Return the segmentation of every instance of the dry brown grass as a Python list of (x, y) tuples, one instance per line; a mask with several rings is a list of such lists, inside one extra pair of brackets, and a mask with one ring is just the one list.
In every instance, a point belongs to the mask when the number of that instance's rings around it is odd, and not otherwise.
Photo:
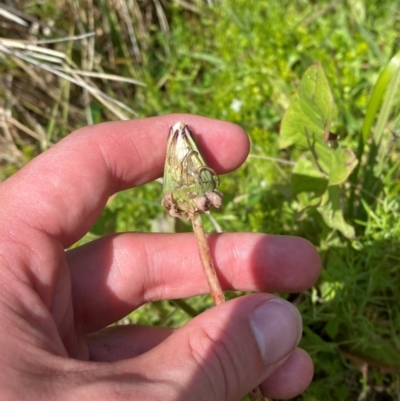
[(18, 169), (25, 161), (26, 145), (33, 145), (35, 152), (43, 150), (76, 128), (105, 120), (134, 118), (138, 113), (134, 110), (134, 99), (137, 85), (145, 85), (141, 80), (141, 71), (156, 31), (168, 36), (170, 31), (168, 16), (170, 6), (175, 3), (191, 12), (197, 12), (207, 2), (202, 0), (179, 0), (173, 1), (151, 0), (142, 1), (134, 0), (58, 0), (38, 3), (22, 0), (12, 0), (0, 5), (0, 165), (13, 165)]

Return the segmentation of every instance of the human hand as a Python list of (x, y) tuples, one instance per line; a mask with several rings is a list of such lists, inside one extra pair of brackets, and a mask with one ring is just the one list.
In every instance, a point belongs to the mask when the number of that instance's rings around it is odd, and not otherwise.
[[(3, 400), (196, 400), (238, 400), (261, 382), (264, 395), (276, 398), (294, 397), (305, 389), (311, 380), (313, 370), (310, 356), (296, 347), (301, 335), (301, 321), (297, 310), (289, 303), (266, 293), (255, 294), (237, 298), (205, 312), (177, 330), (162, 328), (131, 326), (106, 327), (145, 303), (165, 299), (187, 297), (208, 292), (208, 286), (201, 267), (194, 234), (155, 234), (127, 233), (108, 236), (72, 250), (64, 251), (88, 231), (104, 207), (109, 196), (118, 191), (153, 180), (162, 174), (168, 130), (176, 121), (183, 120), (193, 127), (209, 165), (219, 174), (239, 167), (248, 154), (248, 139), (240, 128), (232, 124), (190, 115), (170, 115), (133, 121), (112, 122), (84, 128), (69, 136), (35, 159), (0, 186), (0, 395)], [(215, 265), (224, 288), (259, 291), (301, 291), (310, 286), (318, 276), (321, 261), (314, 247), (304, 239), (249, 233), (226, 233), (209, 237)]]

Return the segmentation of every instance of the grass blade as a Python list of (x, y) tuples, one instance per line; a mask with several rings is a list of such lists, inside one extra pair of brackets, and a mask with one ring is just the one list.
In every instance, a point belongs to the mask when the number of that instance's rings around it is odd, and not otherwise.
[(400, 67), (400, 52), (398, 52), (389, 62), (380, 74), (378, 79), (373, 89), (367, 108), (366, 116), (365, 117), (362, 128), (362, 136), (364, 143), (367, 141), (370, 132), (374, 121), (387, 89), (393, 78), (396, 73)]

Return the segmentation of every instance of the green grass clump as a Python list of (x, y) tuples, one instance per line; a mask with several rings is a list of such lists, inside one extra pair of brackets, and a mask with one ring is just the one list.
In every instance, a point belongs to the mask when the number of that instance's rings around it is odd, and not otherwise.
[[(50, 27), (51, 37), (65, 37), (95, 31), (97, 36), (43, 46), (67, 55), (69, 67), (137, 80), (129, 83), (105, 77), (90, 77), (83, 81), (103, 94), (95, 97), (90, 89), (58, 77), (22, 59), (0, 51), (0, 78), (1, 110), (10, 110), (23, 128), (8, 120), (10, 133), (0, 144), (0, 177), (7, 177), (33, 156), (78, 127), (111, 119), (141, 117), (176, 112), (194, 113), (231, 121), (242, 125), (248, 132), (252, 145), (250, 157), (239, 170), (221, 178), (221, 189), (225, 195), (223, 209), (213, 214), (215, 221), (204, 221), (208, 230), (268, 232), (304, 236), (320, 249), (323, 265), (321, 277), (313, 288), (301, 294), (282, 294), (298, 306), (304, 316), (304, 337), (301, 344), (313, 357), (316, 371), (313, 383), (299, 399), (310, 401), (323, 399), (342, 400), (375, 400), (395, 399), (400, 390), (400, 221), (398, 156), (399, 102), (399, 44), (400, 16), (396, 1), (296, 1), (214, 0), (211, 8), (206, 1), (187, 2), (185, 8), (178, 2), (164, 2), (162, 10), (155, 8), (152, 2), (131, 2), (138, 8), (128, 10), (129, 19), (124, 18), (124, 12), (107, 1), (100, 1), (97, 6), (76, 8), (77, 1), (60, 0), (36, 5), (16, 1), (20, 12), (39, 22), (38, 39), (44, 39), (44, 28)], [(340, 136), (339, 147), (348, 149), (359, 161), (343, 182), (334, 186), (338, 213), (351, 232), (339, 229), (322, 213), (323, 192), (316, 180), (298, 181), (298, 169), (309, 172), (316, 169), (316, 161), (310, 148), (299, 142), (284, 149), (279, 148), (281, 123), (308, 68), (318, 62), (325, 73), (337, 110), (329, 129)], [(160, 205), (161, 184), (155, 183), (115, 194), (85, 241), (114, 231), (189, 230), (184, 224), (168, 221)], [(203, 296), (187, 300), (187, 306), (165, 301), (144, 306), (129, 317), (136, 323), (178, 326), (210, 305), (209, 298)], [(9, 21), (0, 25), (1, 36), (26, 40), (28, 32)], [(322, 146), (329, 153), (328, 145), (319, 137)]]

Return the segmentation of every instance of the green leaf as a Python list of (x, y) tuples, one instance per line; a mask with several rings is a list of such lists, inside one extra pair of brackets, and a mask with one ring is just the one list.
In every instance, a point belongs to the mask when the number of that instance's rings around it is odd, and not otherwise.
[(190, 52), (182, 51), (181, 50), (180, 55), (184, 56), (188, 56), (196, 60), (199, 60), (204, 61), (217, 66), (224, 66), (225, 62), (224, 64), (224, 60), (211, 54), (198, 52)]
[(314, 192), (317, 196), (321, 196), (326, 190), (328, 184), (328, 180), (326, 176), (315, 168), (311, 162), (305, 158), (301, 158), (297, 163), (293, 170), (293, 173), (291, 182), (292, 192), (294, 196), (302, 192)]
[(280, 148), (285, 148), (294, 144), (307, 147), (311, 144), (317, 147), (316, 152), (321, 158), (320, 151), (329, 151), (329, 147), (324, 141), (324, 133), (329, 132), (329, 128), (332, 121), (336, 114), (336, 109), (331, 91), (323, 69), (319, 63), (313, 65), (306, 70), (301, 80), (298, 92), (292, 99), (290, 106), (283, 118), (280, 133)]
[(342, 148), (338, 148), (336, 149), (332, 149), (331, 156), (331, 162), (329, 180), (329, 186), (341, 184), (346, 181), (349, 176), (358, 163), (358, 161), (355, 155), (352, 151)]
[(332, 340), (336, 339), (339, 329), (339, 319), (337, 318), (333, 318), (329, 320), (328, 321), (326, 325), (325, 324), (324, 330), (329, 336)]
[[(399, 85), (400, 75), (400, 51), (393, 56), (385, 67), (381, 72), (373, 88), (368, 104), (366, 113), (361, 131), (357, 152), (357, 159), (362, 160), (364, 152), (367, 148), (366, 144), (369, 137), (374, 122), (379, 112), (376, 125), (374, 129), (373, 139), (364, 168), (364, 181), (361, 186), (369, 193), (374, 187), (373, 194), (371, 201), (374, 199), (379, 191), (379, 187), (374, 188), (378, 176), (381, 174), (386, 162), (387, 150), (389, 149), (381, 145), (384, 130), (391, 117), (390, 115), (394, 106), (396, 106), (398, 101), (395, 95)], [(361, 168), (360, 164), (355, 170), (351, 177), (352, 188), (349, 200), (349, 215), (352, 216), (356, 213), (353, 209), (356, 202), (356, 184), (359, 184), (359, 173)], [(371, 168), (375, 164), (375, 169)]]
[[(321, 174), (317, 176), (313, 173), (311, 182), (309, 172), (304, 173), (304, 165), (300, 164), (295, 172), (298, 176), (294, 178), (292, 185), (294, 192), (309, 191), (313, 186), (317, 188), (316, 192), (322, 193), (323, 181), (316, 183), (316, 177), (320, 179), (326, 174), (329, 178), (329, 185), (337, 185), (343, 183), (349, 176), (357, 164), (357, 159), (352, 151), (341, 148), (330, 147), (328, 141), (331, 123), (336, 114), (336, 109), (329, 85), (323, 70), (320, 64), (315, 64), (308, 68), (304, 74), (299, 87), (298, 93), (293, 98), (290, 106), (283, 118), (280, 135), (280, 148), (296, 145), (308, 149), (312, 154), (315, 161), (314, 171), (318, 169)], [(300, 179), (304, 179), (304, 183), (300, 183)]]
[(396, 58), (397, 67), (394, 71), (385, 95), (382, 106), (379, 113), (373, 136), (374, 142), (379, 145), (381, 142), (383, 132), (389, 121), (391, 112), (393, 108), (398, 106), (398, 100), (396, 96), (398, 90), (400, 77), (400, 53), (397, 59)]
[(342, 282), (337, 282), (339, 281), (332, 282), (326, 281), (322, 283), (321, 284), (320, 288), (321, 292), (321, 298), (326, 302), (332, 301), (337, 295), (338, 291), (342, 289), (344, 286)]
[(323, 338), (313, 331), (307, 326), (305, 325), (303, 328), (304, 335), (302, 339), (302, 344), (307, 344), (308, 347), (315, 347), (319, 348), (326, 349), (326, 343)]
[(340, 188), (337, 186), (330, 186), (323, 196), (321, 204), (317, 209), (321, 215), (325, 223), (331, 228), (335, 229), (339, 231), (346, 237), (350, 239), (354, 239), (355, 233), (354, 228), (345, 221), (344, 218), (340, 203)]
[(398, 52), (389, 62), (380, 74), (378, 79), (374, 87), (370, 98), (368, 103), (367, 110), (363, 124), (362, 129), (362, 136), (365, 143), (368, 138), (372, 126), (387, 89), (393, 78), (397, 73), (400, 67), (400, 52)]

